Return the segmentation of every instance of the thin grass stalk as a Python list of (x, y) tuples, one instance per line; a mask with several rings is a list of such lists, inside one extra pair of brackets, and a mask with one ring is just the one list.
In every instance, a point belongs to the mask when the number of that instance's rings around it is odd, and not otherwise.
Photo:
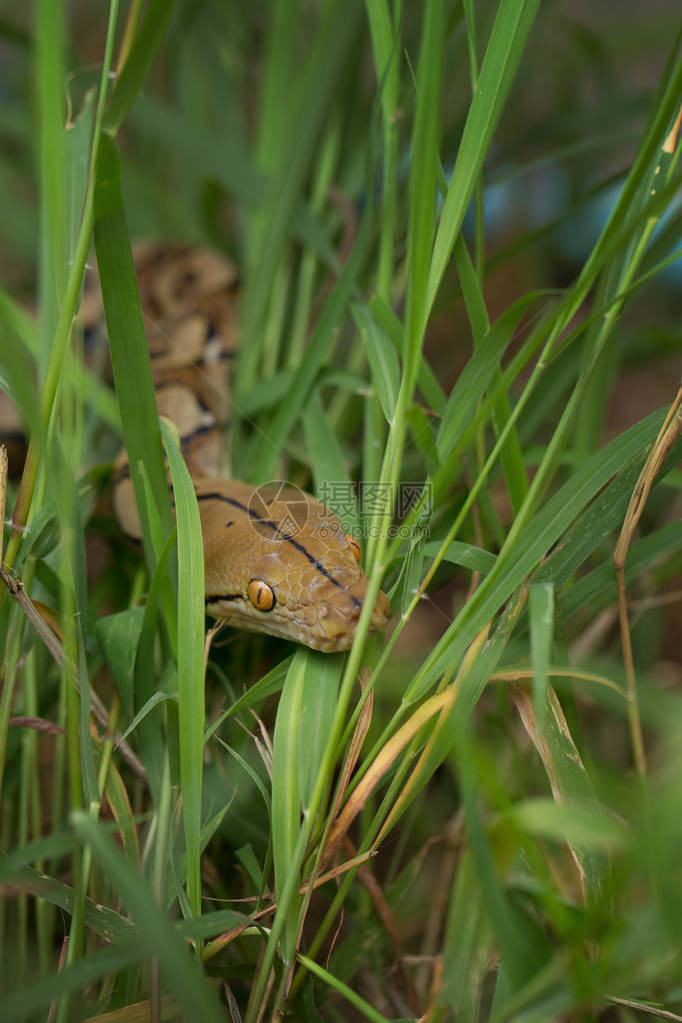
[[(10, 716), (12, 711), (21, 659), (21, 653), (26, 619), (17, 604), (13, 603), (6, 612), (7, 618), (6, 642), (2, 660), (2, 672), (3, 684), (0, 690), (0, 804), (2, 801), (4, 775), (7, 759), (7, 742)], [(34, 570), (30, 564), (24, 574), (25, 585), (30, 586)]]
[[(94, 786), (89, 707), (90, 697), (87, 674), (79, 674), (85, 663), (82, 658), (78, 622), (85, 609), (79, 605), (77, 532), (80, 522), (77, 506), (75, 475), (80, 459), (81, 437), (75, 426), (73, 404), (79, 397), (72, 392), (68, 371), (63, 377), (56, 395), (58, 406), (54, 418), (64, 421), (62, 435), (70, 449), (62, 451), (63, 463), (56, 473), (51, 465), (46, 477), (56, 500), (61, 539), (59, 550), (59, 601), (60, 621), (63, 639), (66, 712), (69, 804), (73, 810), (93, 801)], [(68, 967), (82, 955), (85, 949), (85, 906), (88, 884), (88, 850), (78, 850), (74, 857), (74, 902), (64, 966)], [(71, 1010), (70, 999), (62, 999), (58, 1012), (57, 1020), (66, 1021)]]
[(131, 0), (126, 21), (117, 62), (117, 76), (121, 72), (129, 55), (138, 27), (142, 10), (142, 0)]
[(377, 283), (377, 293), (390, 305), (392, 296), (394, 251), (398, 194), (398, 174), (400, 129), (398, 104), (400, 81), (401, 32), (402, 1), (394, 0), (392, 18), (387, 0), (366, 0), (366, 5), (377, 79), (379, 84), (382, 112), (383, 148), (381, 224), (382, 228), (379, 243), (379, 263)]
[[(462, 234), (455, 240), (454, 255), (471, 324), (475, 347), (479, 344), (490, 330), (490, 322), (485, 302)], [(513, 511), (518, 510), (527, 492), (528, 486), (521, 448), (516, 430), (511, 430), (505, 444), (501, 450), (500, 461)], [(497, 435), (510, 417), (511, 409), (508, 393), (502, 390), (492, 409), (492, 422)], [(477, 457), (479, 466), (485, 461), (483, 423), (477, 435)], [(493, 384), (499, 384), (502, 377), (502, 369), (498, 366), (493, 379)]]
[[(21, 739), (21, 760), (17, 807), (17, 831), (20, 845), (25, 845), (29, 836), (29, 812), (30, 772), (35, 766), (35, 735), (32, 729), (25, 727)], [(25, 985), (27, 974), (29, 931), (28, 908), (28, 894), (23, 892), (18, 895), (17, 906), (17, 967), (21, 986)], [(33, 697), (30, 701), (35, 714), (35, 685), (32, 685)], [(28, 703), (28, 681), (27, 684), (27, 705), (25, 710), (28, 717), (30, 714)]]
[[(101, 811), (102, 800), (104, 795), (114, 746), (112, 739), (107, 739), (103, 742), (97, 779), (98, 797), (90, 802), (88, 812), (93, 819), (97, 819)], [(82, 855), (83, 890), (87, 892), (90, 882), (92, 863), (92, 853), (89, 847), (84, 847)], [(107, 730), (107, 735), (112, 736), (116, 734), (118, 717), (120, 708), (120, 699), (116, 693), (112, 699)], [(91, 738), (90, 732), (87, 738)]]
[(66, 76), (64, 60), (65, 46), (65, 29), (62, 5), (51, 0), (40, 0), (35, 7), (35, 78), (37, 83), (40, 174), (40, 210), (39, 297), (41, 316), (39, 325), (38, 368), (40, 380), (45, 372), (53, 331), (58, 318), (66, 274), (67, 247), (65, 206), (66, 184), (66, 159), (63, 130), (65, 97), (63, 84)]
[(625, 563), (632, 536), (643, 511), (645, 503), (656, 476), (682, 429), (682, 389), (677, 395), (641, 472), (627, 511), (623, 527), (613, 555), (613, 561), (616, 577), (618, 610), (628, 699), (628, 714), (634, 763), (641, 778), (645, 776), (646, 766), (642, 728), (638, 703), (636, 679), (628, 613), (628, 608), (625, 579)]
[[(65, 356), (78, 303), (87, 256), (92, 234), (95, 172), (104, 107), (112, 61), (118, 5), (118, 0), (111, 0), (105, 49), (93, 135), (91, 158), (83, 213), (72, 265), (68, 277), (40, 399), (39, 414), (39, 431), (31, 439), (13, 516), (13, 529), (8, 546), (5, 561), (8, 568), (12, 568), (21, 541), (22, 529), (26, 524), (35, 489), (44, 440), (47, 436), (58, 390), (66, 360)], [(0, 594), (0, 605), (5, 595)]]
[[(10, 934), (9, 900), (3, 899), (0, 903), (0, 985), (3, 991), (9, 987), (9, 974), (10, 970), (7, 939)], [(15, 817), (11, 801), (6, 798), (3, 802), (3, 812), (0, 822), (0, 840), (2, 850), (11, 848)]]
[[(160, 792), (161, 797), (156, 809), (156, 822), (157, 828), (155, 841), (153, 845), (153, 860), (151, 876), (152, 888), (157, 906), (162, 910), (166, 905), (166, 894), (171, 806), (171, 783), (169, 758), (167, 752), (164, 756)], [(160, 1019), (161, 981), (158, 960), (154, 959), (150, 965), (150, 1004), (153, 1019), (155, 1013)]]
[[(189, 471), (169, 428), (163, 423), (163, 437), (171, 475), (177, 513), (178, 565), (177, 647), (180, 773), (183, 792), (183, 821), (186, 847), (187, 893), (191, 911), (194, 917), (201, 917), (201, 837), (204, 733), (205, 729), (204, 698), (204, 596), (205, 592), (203, 550), (199, 510)], [(200, 954), (200, 942), (196, 951)]]
[[(276, 175), (291, 128), (287, 119), (282, 117), (281, 96), (292, 93), (295, 81), (294, 62), (301, 26), (301, 10), (284, 0), (271, 0), (269, 7), (268, 29), (255, 152), (257, 169), (269, 178)], [(265, 310), (261, 312), (262, 342), (260, 342), (260, 376), (267, 378), (273, 373), (277, 363), (283, 309), (277, 307), (283, 303), (288, 289), (289, 259), (283, 251), (277, 264), (273, 269), (271, 284), (267, 291)], [(258, 265), (268, 238), (270, 216), (266, 206), (254, 208), (251, 212), (246, 248), (245, 268), (247, 280), (258, 272)]]
[[(313, 300), (313, 289), (317, 264), (317, 255), (311, 247), (306, 247), (302, 254), (298, 277), (292, 323), (287, 350), (285, 364), (287, 368), (294, 369), (299, 365), (304, 356), (306, 334), (310, 323)], [(310, 206), (312, 215), (319, 216), (323, 209), (337, 164), (341, 139), (341, 118), (337, 115), (332, 118), (324, 138), (313, 184)]]
[[(30, 780), (30, 839), (37, 840), (42, 836), (44, 827), (39, 770), (37, 736), (33, 735), (30, 752), (33, 764)], [(36, 936), (41, 975), (46, 975), (51, 965), (52, 939), (50, 932), (50, 916), (47, 903), (42, 900), (35, 900)], [(29, 717), (37, 717), (39, 713), (38, 665), (42, 657), (35, 644), (27, 655), (25, 672), (26, 712)], [(39, 871), (45, 870), (45, 863), (39, 859), (35, 864)]]
[(477, 89), (468, 113), (455, 166), (437, 230), (428, 270), (428, 289), (422, 312), (421, 332), (425, 330), (455, 239), (460, 230), (475, 183), (479, 175), (507, 96), (519, 65), (524, 48), (539, 7), (539, 0), (500, 0), (482, 66)]
[[(400, 121), (398, 106), (400, 75), (402, 1), (394, 0), (392, 20), (387, 0), (366, 0), (366, 4), (377, 78), (380, 87), (383, 137), (381, 227), (379, 242), (379, 263), (377, 281), (377, 294), (390, 306), (392, 301), (394, 252), (397, 222)], [(386, 447), (386, 429), (377, 399), (373, 397), (365, 406), (365, 450), (363, 460), (364, 479), (372, 483), (380, 479), (379, 451)]]
[[(485, 257), (484, 186), (482, 175), (480, 175), (475, 186), (473, 196), (474, 224), (474, 266), (481, 291), (484, 283)], [(477, 89), (479, 72), (477, 46), (475, 13), (472, 0), (463, 0), (462, 6), (465, 20), (471, 91), (473, 97)]]
[(361, 1013), (371, 1023), (392, 1023), (389, 1019), (376, 1010), (373, 1006), (347, 985), (343, 983), (308, 956), (297, 954), (297, 960), (305, 969), (343, 996), (346, 1001)]
[[(388, 506), (373, 519), (373, 526), (379, 537), (376, 547), (368, 546), (368, 561), (373, 567), (370, 578), (368, 591), (341, 683), (338, 711), (330, 738), (338, 742), (343, 732), (343, 723), (353, 681), (357, 672), (373, 606), (385, 568), (381, 560), (386, 548), (387, 527), (392, 510)], [(400, 389), (381, 480), (396, 488), (402, 449), (405, 439), (407, 410), (415, 385), (419, 351), (423, 338), (412, 333), (406, 343), (406, 365)], [(437, 90), (440, 77), (439, 61), (434, 53), (442, 53), (442, 35), (440, 28), (442, 17), (442, 6), (437, 4), (429, 7), (425, 13), (420, 68), (424, 74), (428, 66), (430, 85), (430, 99)], [(423, 247), (430, 233), (425, 221), (432, 219), (432, 204), (422, 190), (415, 185), (412, 234), (412, 244)], [(411, 284), (407, 319), (414, 328), (417, 318), (414, 314), (418, 301), (416, 293), (420, 285)], [(426, 131), (431, 133), (430, 144), (433, 168), (431, 197), (435, 198), (435, 126), (433, 122)], [(422, 97), (422, 121), (426, 122), (429, 117), (429, 98)], [(419, 259), (413, 255), (413, 267), (419, 267)], [(416, 137), (415, 146), (426, 141)], [(420, 167), (414, 174), (424, 174)], [(415, 132), (424, 130), (421, 125)], [(417, 242), (417, 231), (421, 236)]]
[[(50, 423), (58, 394), (65, 354), (80, 287), (91, 230), (91, 217), (88, 225), (88, 194), (76, 254), (69, 278), (41, 397), (39, 430), (32, 438), (14, 516), (15, 529), (10, 539), (7, 555), (9, 565), (13, 564), (21, 536), (21, 528), (27, 519), (35, 489), (41, 449), (36, 443), (37, 436), (41, 445), (46, 437), (49, 448), (51, 434)], [(81, 804), (79, 743), (78, 738), (79, 724), (78, 703), (75, 686), (71, 684), (66, 687), (70, 769), (71, 801), (75, 807)], [(96, 142), (106, 94), (108, 72), (112, 56), (117, 3), (111, 6), (105, 62), (102, 76), (93, 150), (91, 156), (90, 181), (93, 175), (97, 149)], [(75, 959), (82, 945), (82, 908), (85, 894), (83, 887), (74, 907), (68, 956)], [(54, 148), (62, 153), (62, 117), (53, 109), (50, 129), (58, 133), (60, 144)], [(63, 223), (55, 212), (52, 231), (47, 231), (45, 237), (52, 236), (55, 246), (60, 236), (64, 236)], [(66, 264), (53, 249), (51, 260), (44, 259), (42, 264), (52, 270)], [(63, 194), (58, 185), (57, 194), (52, 193), (50, 206), (55, 211), (63, 208)], [(43, 180), (59, 183), (59, 174), (52, 173), (55, 169), (43, 164)], [(62, 1000), (58, 1014), (60, 1019), (66, 1019), (67, 1001)], [(39, 13), (39, 27), (47, 25), (48, 11)], [(67, 610), (64, 621), (70, 634), (73, 615)], [(70, 599), (71, 586), (62, 587), (62, 601)], [(61, 52), (52, 37), (49, 48), (52, 52)], [(63, 549), (64, 556), (70, 564), (70, 553), (67, 544)], [(67, 644), (75, 655), (77, 642)], [(74, 870), (78, 892), (79, 867)], [(39, 68), (47, 61), (39, 54)], [(49, 300), (44, 322), (49, 322)], [(71, 515), (66, 523), (68, 535), (72, 519)], [(60, 97), (61, 82), (54, 94)], [(57, 10), (50, 4), (50, 15)], [(62, 237), (61, 250), (64, 246), (66, 237)], [(58, 268), (55, 280), (61, 279)], [(78, 657), (69, 659), (74, 664)], [(90, 187), (90, 214), (92, 192)], [(6, 687), (11, 694), (12, 685)], [(86, 742), (90, 738), (86, 730)]]

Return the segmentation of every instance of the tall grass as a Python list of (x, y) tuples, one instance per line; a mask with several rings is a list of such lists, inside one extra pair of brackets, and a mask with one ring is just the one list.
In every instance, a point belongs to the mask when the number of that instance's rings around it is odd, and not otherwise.
[[(98, 21), (66, 20), (66, 5), (38, 1), (26, 32), (7, 17), (0, 25), (7, 62), (1, 130), (10, 144), (0, 164), (8, 205), (0, 263), (8, 278), (0, 296), (0, 384), (19, 406), (31, 440), (21, 481), (10, 485), (0, 608), (1, 970), (0, 1020), (199, 1019), (538, 1020), (682, 1016), (680, 918), (679, 645), (675, 640), (682, 558), (678, 417), (663, 442), (658, 434), (679, 384), (674, 374), (653, 402), (639, 401), (655, 371), (679, 373), (678, 138), (682, 67), (672, 11), (639, 35), (597, 10), (581, 23), (535, 0), (474, 4), (332, 1), (317, 8), (275, 0), (255, 12), (246, 4), (152, 2)], [(159, 425), (130, 247), (132, 237), (180, 238), (223, 248), (242, 270), (241, 347), (233, 387), (230, 444), (234, 473), (255, 483), (283, 475), (327, 495), (351, 528), (362, 527), (370, 596), (349, 653), (326, 656), (250, 635), (215, 641), (204, 673), (203, 566), (196, 499), (173, 436)], [(117, 403), (96, 375), (98, 355), (72, 326), (89, 251), (100, 269)], [(125, 442), (144, 534), (141, 551), (126, 548), (107, 508), (107, 467)], [(629, 607), (619, 629), (612, 553), (652, 445), (666, 445), (624, 564)], [(368, 635), (371, 601), (381, 587), (389, 592), (395, 616), (388, 637)], [(656, 66), (658, 83), (635, 92), (630, 69)], [(409, 483), (417, 496), (399, 515), (395, 498)], [(164, 447), (174, 486), (175, 523), (164, 472)]]

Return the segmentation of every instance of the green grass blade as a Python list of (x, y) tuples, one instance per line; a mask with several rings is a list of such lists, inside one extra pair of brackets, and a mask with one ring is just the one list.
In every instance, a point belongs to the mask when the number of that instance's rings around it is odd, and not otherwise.
[(431, 308), (473, 192), (519, 64), (539, 6), (539, 0), (502, 0), (498, 7), (475, 92), (468, 114), (436, 236), (428, 276), (428, 290), (424, 319)]
[(144, 608), (131, 608), (102, 618), (95, 624), (95, 632), (113, 675), (123, 707), (128, 714), (133, 713), (134, 670), (136, 654), (143, 622)]
[[(555, 802), (563, 807), (564, 802), (568, 807), (567, 820), (571, 820), (571, 813), (587, 812), (599, 817), (603, 815), (595, 794), (591, 779), (573, 739), (560, 703), (553, 690), (549, 689), (549, 697), (543, 732), (539, 732), (538, 722), (530, 702), (524, 694), (520, 694), (516, 702), (525, 727), (541, 758), (549, 780)], [(565, 835), (578, 869), (580, 883), (587, 900), (597, 905), (608, 894), (611, 869), (609, 856), (613, 843), (614, 829), (607, 817), (601, 830), (611, 834), (611, 842), (586, 842), (578, 835), (576, 843), (572, 842), (570, 835)], [(560, 820), (561, 815), (558, 809), (553, 816)], [(548, 829), (553, 818), (547, 818)]]
[[(616, 587), (612, 563), (609, 559), (570, 586), (564, 588), (560, 596), (560, 605), (562, 613), (566, 618), (581, 611), (588, 603), (599, 610), (615, 601)], [(674, 523), (632, 544), (629, 550), (625, 573), (625, 579), (627, 585), (643, 574), (646, 569), (654, 570), (656, 563), (671, 557), (679, 559), (679, 553), (682, 548), (682, 523)]]
[[(454, 248), (454, 253), (462, 286), (463, 295), (469, 314), (475, 346), (490, 332), (490, 323), (478, 276), (471, 261), (467, 247), (462, 236), (458, 234)], [(521, 505), (528, 488), (522, 453), (516, 429), (512, 427), (500, 452), (500, 460), (506, 482), (512, 506), (516, 511)], [(509, 420), (511, 412), (509, 399), (506, 392), (501, 395), (493, 409), (493, 425), (498, 435)], [(499, 366), (494, 377), (499, 380), (502, 374)]]
[(382, 229), (380, 237), (379, 265), (377, 290), (382, 299), (389, 302), (391, 296), (398, 199), (399, 151), (400, 131), (399, 100), (400, 78), (400, 39), (401, 3), (393, 4), (393, 21), (386, 0), (366, 0), (366, 5), (378, 82), (381, 96), (384, 148), (382, 209), (381, 213)]
[(554, 587), (551, 583), (535, 583), (529, 587), (529, 610), (531, 645), (531, 653), (533, 672), (533, 689), (538, 729), (542, 733), (546, 717), (548, 682), (548, 672), (551, 656), (553, 637), (554, 613), (555, 604)]
[(366, 306), (354, 302), (352, 312), (357, 326), (360, 332), (371, 370), (372, 382), (387, 422), (391, 423), (395, 413), (400, 380), (400, 366), (395, 349), (374, 320)]
[(326, 9), (320, 31), (315, 41), (309, 58), (296, 84), (295, 114), (291, 116), (291, 129), (288, 141), (267, 184), (262, 209), (258, 212), (249, 246), (250, 255), (242, 320), (244, 342), (240, 352), (237, 386), (238, 391), (247, 390), (255, 381), (260, 349), (258, 338), (264, 312), (263, 295), (269, 295), (291, 228), (297, 200), (310, 165), (316, 142), (360, 24), (362, 8), (358, 0), (334, 0)]
[(482, 399), (494, 379), (502, 356), (510, 342), (522, 318), (537, 295), (529, 294), (515, 302), (504, 312), (483, 337), (459, 377), (447, 401), (440, 424), (437, 441), (440, 456), (443, 461), (450, 456), (463, 435), (465, 427), (470, 424), (476, 406)]
[[(279, 913), (286, 914), (282, 935), (282, 955), (285, 964), (289, 965), (295, 952), (298, 929), (298, 911), (300, 899), (297, 892), (300, 882), (300, 864), (296, 862), (295, 853), (300, 827), (301, 800), (300, 785), (300, 765), (306, 754), (302, 745), (302, 708), (306, 669), (306, 654), (300, 647), (293, 659), (280, 697), (273, 743), (272, 798), (272, 830), (276, 889)], [(288, 906), (283, 904), (282, 898), (292, 871), (296, 871), (297, 880), (293, 889), (296, 893)]]
[(441, 0), (435, 0), (425, 6), (417, 81), (417, 104), (412, 145), (412, 164), (410, 173), (406, 303), (403, 357), (406, 393), (411, 397), (416, 376), (427, 317), (426, 302), (429, 266), (434, 228), (434, 215), (439, 158), (438, 153), (440, 96), (444, 33), (444, 12)]
[(154, 549), (144, 501), (144, 487), (138, 464), (143, 463), (166, 533), (173, 528), (149, 355), (132, 255), (120, 190), (120, 167), (115, 143), (103, 135), (95, 193), (95, 243), (115, 381), (131, 475), (141, 520), (145, 552), (150, 569), (155, 565)]
[(48, 1006), (57, 999), (83, 991), (88, 985), (125, 969), (142, 959), (146, 951), (140, 939), (134, 940), (128, 939), (126, 943), (107, 946), (78, 961), (75, 965), (69, 966), (51, 974), (34, 985), (25, 988), (0, 1000), (0, 1011), (3, 1021), (10, 1023), (15, 1020), (21, 1021), (37, 1010)]
[(568, 843), (573, 847), (586, 851), (607, 852), (620, 852), (626, 843), (626, 831), (616, 819), (604, 817), (592, 803), (567, 805), (562, 805), (546, 798), (538, 797), (518, 802), (508, 813), (509, 818), (519, 827), (531, 834), (549, 838), (555, 841)]
[(177, 5), (177, 0), (152, 0), (146, 12), (144, 19), (135, 36), (131, 50), (119, 75), (103, 120), (103, 131), (113, 135), (117, 132), (134, 101), (146, 77), (157, 50), (165, 34)]
[(187, 854), (187, 887), (191, 907), (195, 916), (201, 916), (200, 833), (201, 829), (204, 723), (204, 600), (205, 596), (203, 546), (200, 517), (195, 492), (187, 466), (169, 429), (164, 422), (163, 434), (172, 479), (177, 519), (178, 569), (178, 626), (177, 633), (180, 772), (183, 795), (183, 815)]
[(471, 853), (478, 877), (482, 898), (501, 957), (500, 967), (509, 979), (512, 990), (519, 988), (543, 966), (550, 951), (547, 940), (538, 926), (520, 907), (515, 906), (509, 897), (496, 863), (491, 842), (484, 823), (475, 782), (474, 767), (471, 745), (464, 739), (465, 723), (460, 721), (459, 734), (459, 760), (464, 810)]
[(358, 274), (364, 262), (369, 241), (371, 217), (371, 208), (368, 204), (352, 253), (346, 262), (309, 340), (305, 359), (300, 365), (288, 394), (275, 414), (265, 437), (261, 441), (250, 471), (250, 478), (257, 483), (267, 482), (272, 476), (277, 458), (288, 437), (290, 431), (305, 404), (315, 379), (334, 340), (335, 328), (344, 314)]
[(345, 530), (359, 539), (359, 524), (354, 487), (345, 464), (343, 456), (336, 437), (330, 426), (317, 391), (313, 391), (303, 414), (303, 423), (306, 439), (306, 445), (310, 455), (316, 494), (323, 503), (340, 518)]
[(36, 12), (36, 50), (35, 57), (38, 100), (40, 112), (41, 249), (40, 256), (39, 299), (41, 311), (39, 364), (41, 375), (45, 372), (47, 358), (56, 325), (67, 274), (66, 176), (67, 166), (63, 125), (65, 120), (65, 100), (63, 86), (65, 78), (65, 26), (62, 5), (48, 0), (41, 1)]
[(74, 828), (83, 841), (89, 845), (95, 859), (113, 882), (122, 901), (130, 913), (139, 931), (143, 944), (144, 954), (156, 956), (162, 976), (190, 1019), (198, 1017), (210, 1023), (223, 1023), (224, 1017), (216, 997), (193, 960), (189, 957), (185, 946), (156, 904), (145, 880), (135, 871), (99, 823), (80, 812), (73, 815)]
[(497, 561), (495, 566), (424, 662), (415, 691), (422, 692), (421, 683), (433, 683), (454, 659), (459, 659), (475, 636), (571, 525), (574, 519), (629, 458), (641, 457), (655, 436), (662, 417), (656, 415), (627, 431), (586, 462), (572, 478), (546, 502), (542, 510), (527, 527), (522, 539), (514, 546), (512, 558)]
[[(370, 300), (369, 308), (378, 324), (390, 340), (398, 353), (402, 353), (404, 346), (403, 339), (404, 329), (402, 324), (388, 304), (380, 296), (376, 295)], [(441, 385), (424, 356), (420, 359), (417, 377), (418, 385), (424, 397), (433, 411), (440, 415), (446, 403), (446, 396)]]
[(331, 988), (336, 991), (366, 1019), (372, 1023), (392, 1023), (389, 1019), (378, 1011), (355, 991), (317, 963), (305, 956), (299, 955), (298, 960), (315, 976), (326, 983)]
[(490, 926), (484, 911), (481, 889), (475, 871), (471, 854), (468, 850), (461, 858), (451, 891), (444, 952), (444, 968), (439, 1000), (452, 1008), (462, 1020), (474, 1022), (477, 1018), (477, 1011), (485, 970), (481, 952), (486, 949), (491, 954), (491, 941)]

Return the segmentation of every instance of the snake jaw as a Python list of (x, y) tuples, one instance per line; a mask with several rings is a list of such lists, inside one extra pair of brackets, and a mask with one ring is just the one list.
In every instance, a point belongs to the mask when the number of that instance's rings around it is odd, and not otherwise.
[[(272, 558), (261, 560), (257, 567), (258, 577), (272, 587), (277, 600), (270, 610), (257, 610), (245, 594), (237, 593), (233, 595), (207, 599), (207, 612), (247, 631), (261, 631), (280, 638), (292, 639), (321, 652), (340, 652), (349, 649), (352, 644), (367, 592), (367, 579), (356, 565), (347, 585), (335, 585), (326, 580), (318, 580), (317, 585), (307, 588), (308, 601), (301, 601), (296, 587), (285, 573), (273, 571)], [(387, 626), (390, 616), (390, 604), (386, 595), (380, 590), (376, 598), (369, 629), (371, 633)]]
[[(367, 581), (364, 576), (345, 590), (329, 594), (330, 599), (319, 602), (309, 609), (315, 613), (315, 620), (309, 632), (309, 638), (301, 641), (315, 649), (327, 652), (342, 651), (349, 649), (353, 641), (366, 596)], [(369, 631), (374, 632), (383, 629), (389, 621), (391, 612), (389, 600), (383, 592), (378, 592), (370, 622)]]
[[(286, 607), (284, 601), (279, 600), (275, 612), (257, 612), (244, 597), (231, 600), (223, 598), (207, 602), (207, 611), (213, 616), (247, 631), (265, 632), (276, 637), (293, 640), (316, 650), (327, 653), (346, 651), (352, 645), (361, 609), (353, 608), (350, 615), (344, 614), (337, 604), (328, 603), (292, 609)], [(390, 617), (390, 604), (384, 592), (379, 592), (372, 615), (369, 632), (384, 629)]]

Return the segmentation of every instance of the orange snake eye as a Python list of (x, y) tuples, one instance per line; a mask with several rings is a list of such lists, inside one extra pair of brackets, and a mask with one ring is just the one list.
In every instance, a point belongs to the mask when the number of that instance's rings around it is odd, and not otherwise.
[(358, 541), (350, 534), (346, 534), (345, 538), (357, 563), (360, 563), (362, 556), (362, 550)]
[(247, 595), (249, 600), (254, 607), (259, 610), (265, 612), (272, 610), (276, 602), (274, 592), (270, 586), (262, 580), (256, 579), (252, 579), (248, 585), (247, 590)]

